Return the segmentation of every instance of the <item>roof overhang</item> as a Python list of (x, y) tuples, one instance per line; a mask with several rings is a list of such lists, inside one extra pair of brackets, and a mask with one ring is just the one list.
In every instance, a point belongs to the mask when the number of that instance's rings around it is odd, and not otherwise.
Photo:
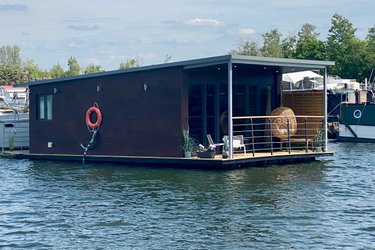
[(257, 65), (272, 66), (296, 68), (304, 68), (319, 69), (323, 69), (328, 66), (332, 66), (336, 64), (332, 61), (324, 61), (308, 60), (294, 59), (282, 58), (262, 57), (246, 56), (232, 55), (232, 62), (234, 63), (245, 64)]
[(285, 73), (310, 69), (323, 69), (329, 66), (335, 65), (335, 63), (331, 61), (322, 61), (308, 60), (292, 59), (280, 58), (262, 57), (235, 55), (228, 54), (226, 55), (211, 57), (175, 62), (154, 65), (144, 66), (122, 70), (109, 71), (85, 75), (81, 75), (70, 77), (37, 81), (20, 84), (17, 86), (24, 86), (46, 84), (58, 82), (62, 82), (96, 77), (113, 75), (152, 70), (174, 67), (181, 67), (185, 69), (203, 68), (218, 65), (228, 64), (230, 61), (233, 64), (241, 64), (263, 66), (270, 66), (280, 68), (279, 73)]

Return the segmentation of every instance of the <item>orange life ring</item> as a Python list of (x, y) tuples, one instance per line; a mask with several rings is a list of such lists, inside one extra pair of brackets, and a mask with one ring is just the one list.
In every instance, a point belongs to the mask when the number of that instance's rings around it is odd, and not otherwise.
[[(86, 123), (89, 128), (94, 129), (98, 128), (100, 125), (102, 121), (102, 115), (98, 107), (94, 106), (93, 106), (89, 108), (86, 113)], [(96, 113), (97, 119), (95, 123), (94, 124), (91, 120), (91, 113), (94, 112)]]

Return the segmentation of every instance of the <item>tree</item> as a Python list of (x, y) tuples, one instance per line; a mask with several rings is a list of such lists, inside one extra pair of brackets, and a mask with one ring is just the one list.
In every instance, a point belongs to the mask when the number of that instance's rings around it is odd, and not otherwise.
[(324, 42), (323, 42), (318, 39), (319, 33), (318, 33), (314, 30), (317, 28), (313, 25), (307, 23), (303, 25), (298, 33), (297, 38), (298, 36), (297, 41), (296, 48), (294, 56), (295, 58), (304, 59), (319, 60), (323, 60), (326, 58), (325, 51), (325, 46)]
[(94, 73), (103, 72), (104, 70), (100, 65), (90, 64), (84, 68), (83, 73), (86, 74), (90, 74)]
[(16, 65), (21, 66), (20, 48), (18, 46), (14, 45), (15, 46), (8, 45), (0, 47), (0, 64), (7, 65)]
[(165, 56), (164, 63), (169, 63), (171, 61), (172, 57), (171, 55), (167, 54)]
[(282, 34), (277, 30), (279, 29), (273, 29), (269, 32), (265, 32), (267, 33), (262, 34), (262, 36), (264, 40), (263, 46), (261, 50), (263, 56), (274, 57), (283, 57), (281, 42), (281, 40)]
[(39, 67), (33, 60), (28, 60), (24, 63), (23, 64), (24, 80), (27, 81), (33, 81), (43, 79), (50, 78), (49, 73), (42, 70)]
[(140, 66), (137, 60), (138, 59), (132, 58), (131, 59), (127, 59), (127, 61), (125, 62), (121, 62), (120, 65), (119, 69), (126, 69), (138, 67)]
[(21, 82), (23, 80), (24, 76), (23, 70), (21, 66), (20, 47), (16, 46), (7, 45), (5, 46), (0, 47), (0, 84), (3, 85), (5, 84)]
[(81, 71), (81, 67), (78, 62), (76, 58), (72, 56), (68, 58), (68, 69), (65, 73), (65, 76), (70, 77), (68, 76), (73, 76), (80, 75)]
[(309, 39), (317, 39), (319, 35), (320, 34), (315, 31), (316, 30), (316, 26), (313, 25), (308, 23), (304, 23), (306, 24), (303, 24), (299, 32), (298, 33), (298, 40), (299, 42), (311, 40)]
[[(368, 77), (370, 76), (372, 71), (375, 67), (375, 24), (373, 27), (369, 29), (368, 33), (365, 40), (366, 42), (366, 57), (367, 67), (366, 65), (367, 76), (364, 77)], [(374, 79), (370, 79), (368, 80), (372, 80)]]
[(297, 39), (295, 35), (287, 35), (289, 36), (284, 39), (283, 38), (281, 45), (282, 53), (283, 57), (288, 58), (293, 58), (295, 54), (296, 46)]
[(23, 81), (23, 69), (18, 65), (0, 65), (0, 84), (2, 85), (21, 82)]
[(364, 81), (367, 76), (369, 70), (367, 70), (368, 66), (372, 63), (373, 66), (374, 61), (370, 62), (366, 50), (367, 46), (366, 42), (359, 39), (354, 39), (349, 45), (347, 50), (349, 54), (341, 56), (341, 58), (344, 63), (340, 62), (341, 73), (339, 74), (342, 78), (346, 78), (355, 79), (360, 82)]
[(373, 27), (368, 30), (368, 33), (366, 37), (366, 41), (369, 47), (375, 51), (375, 24)]
[(56, 64), (55, 66), (54, 64), (50, 71), (50, 74), (52, 78), (59, 78), (64, 76), (64, 70), (60, 64)]
[(332, 24), (331, 28), (329, 29), (329, 33), (327, 41), (328, 44), (332, 43), (342, 45), (344, 45), (356, 38), (355, 35), (356, 29), (349, 20), (345, 18), (341, 15), (337, 13), (335, 14), (334, 14), (331, 20), (331, 24)]
[(261, 52), (259, 47), (256, 42), (249, 40), (241, 40), (236, 50), (233, 50), (229, 53), (232, 54), (244, 55), (253, 56), (261, 56)]
[(327, 42), (327, 59), (337, 62), (335, 66), (330, 67), (330, 72), (344, 78), (354, 78), (358, 77), (357, 67), (354, 67), (354, 65), (362, 65), (361, 57), (366, 55), (359, 55), (364, 52), (361, 47), (363, 45), (360, 40), (355, 37), (356, 28), (354, 28), (351, 22), (347, 19), (340, 15), (337, 13), (333, 15), (331, 21), (332, 25), (329, 31)]

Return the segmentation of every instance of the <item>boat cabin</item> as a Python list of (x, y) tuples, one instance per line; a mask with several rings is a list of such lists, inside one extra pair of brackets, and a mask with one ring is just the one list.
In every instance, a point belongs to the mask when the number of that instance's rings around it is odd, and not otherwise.
[[(102, 161), (145, 164), (213, 166), (236, 165), (254, 162), (291, 161), (311, 159), (321, 155), (329, 154), (327, 147), (326, 83), (328, 66), (334, 62), (230, 55), (220, 56), (92, 74), (34, 82), (29, 84), (30, 94), (30, 156), (55, 159)], [(306, 70), (318, 70), (324, 75), (323, 90), (317, 94), (301, 96), (288, 95), (284, 96), (282, 90), (282, 74)], [(184, 139), (183, 135), (188, 135), (192, 153), (191, 158), (184, 158)], [(200, 152), (209, 150), (215, 145), (215, 152), (207, 160)], [(321, 103), (318, 109), (311, 106), (311, 97)], [(320, 150), (316, 150), (318, 140)]]

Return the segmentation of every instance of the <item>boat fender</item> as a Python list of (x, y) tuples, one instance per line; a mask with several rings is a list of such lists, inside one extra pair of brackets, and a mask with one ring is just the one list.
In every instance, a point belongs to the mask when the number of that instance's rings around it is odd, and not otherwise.
[(353, 113), (354, 118), (358, 119), (361, 118), (362, 114), (362, 112), (361, 111), (357, 109), (357, 111), (356, 109)]
[[(101, 112), (98, 107), (94, 106), (93, 106), (89, 108), (86, 113), (86, 122), (87, 126), (91, 129), (97, 129), (101, 124), (102, 120), (102, 116)], [(91, 114), (94, 112), (96, 114), (97, 118), (96, 122), (92, 122), (91, 119)]]

